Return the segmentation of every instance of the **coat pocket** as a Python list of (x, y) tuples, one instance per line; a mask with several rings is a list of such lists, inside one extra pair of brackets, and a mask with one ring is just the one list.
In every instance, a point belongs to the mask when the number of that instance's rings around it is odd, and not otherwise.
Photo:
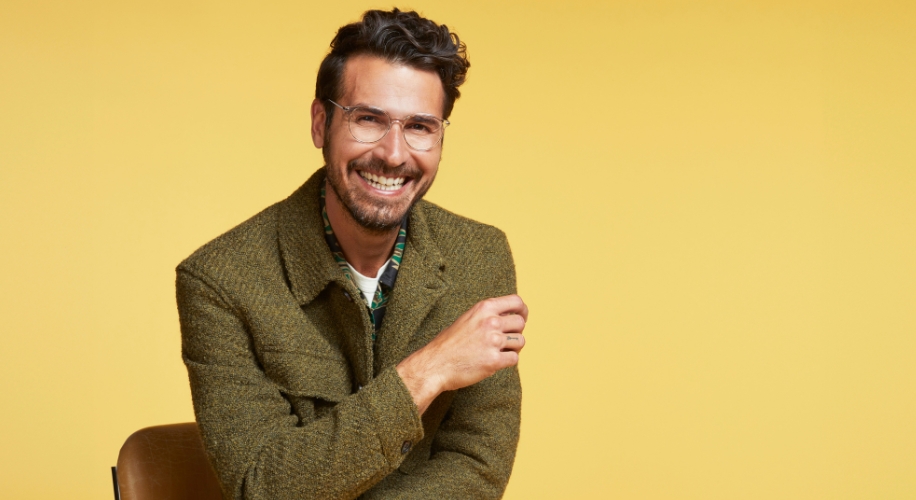
[(264, 370), (270, 379), (281, 388), (282, 392), (295, 397), (317, 398), (334, 403), (340, 402), (352, 392), (353, 385), (349, 363), (344, 357), (334, 358), (295, 351), (264, 351), (260, 353)]

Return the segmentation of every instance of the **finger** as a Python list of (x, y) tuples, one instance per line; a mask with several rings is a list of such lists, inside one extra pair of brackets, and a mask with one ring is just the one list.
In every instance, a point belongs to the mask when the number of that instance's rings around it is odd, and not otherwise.
[(503, 345), (501, 350), (510, 350), (518, 352), (523, 348), (526, 342), (524, 335), (517, 333), (513, 334), (508, 334), (504, 336), (504, 340)]
[(517, 365), (519, 360), (519, 353), (512, 350), (500, 352), (500, 361), (503, 368)]
[(527, 319), (528, 311), (527, 307), (523, 300), (516, 294), (487, 299), (488, 304), (496, 314), (504, 315), (507, 314), (518, 314)]
[(500, 321), (499, 328), (502, 333), (520, 333), (524, 330), (526, 322), (525, 318), (518, 314), (512, 314), (499, 317)]

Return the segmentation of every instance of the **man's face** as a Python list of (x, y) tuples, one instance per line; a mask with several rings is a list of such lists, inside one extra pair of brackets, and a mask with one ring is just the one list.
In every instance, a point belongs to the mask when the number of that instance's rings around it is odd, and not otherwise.
[[(333, 192), (328, 192), (328, 203), (339, 202), (361, 227), (375, 231), (386, 231), (397, 227), (412, 205), (422, 198), (434, 181), (441, 155), (442, 142), (428, 151), (417, 151), (409, 147), (405, 141), (401, 124), (393, 123), (387, 135), (378, 142), (368, 144), (357, 142), (349, 132), (346, 113), (339, 109), (335, 111), (330, 127), (325, 131), (324, 107), (316, 101), (312, 108), (312, 136), (316, 147), (322, 147), (327, 167), (328, 182)], [(393, 120), (414, 114), (423, 113), (441, 117), (444, 103), (444, 93), (440, 79), (436, 73), (393, 64), (374, 56), (355, 56), (347, 61), (343, 76), (343, 93), (338, 104), (345, 106), (369, 106), (386, 110)]]

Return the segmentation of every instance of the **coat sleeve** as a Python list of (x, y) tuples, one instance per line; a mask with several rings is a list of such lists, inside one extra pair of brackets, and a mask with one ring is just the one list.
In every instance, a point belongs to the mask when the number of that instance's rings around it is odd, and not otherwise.
[[(361, 498), (374, 500), (385, 499), (473, 498), (478, 499), (501, 498), (509, 480), (518, 444), (521, 414), (521, 386), (517, 367), (509, 367), (476, 384), (456, 391), (450, 408), (433, 438), (429, 458), (408, 473), (395, 472)], [(491, 257), (497, 265), (487, 268), (487, 285), (479, 299), (516, 293), (515, 269), (506, 237), (500, 231), (498, 240), (492, 247)]]
[(221, 483), (225, 499), (267, 499), (306, 498), (336, 499), (355, 498), (387, 476), (400, 465), (406, 452), (403, 442), (418, 442), (423, 436), (422, 422), (409, 392), (393, 368), (384, 371), (361, 390), (330, 407), (320, 401), (313, 401), (312, 418), (298, 419), (294, 414), (290, 403), (260, 367), (244, 322), (216, 285), (208, 281), (205, 275), (178, 268), (177, 295), (182, 334), (183, 357), (188, 370), (196, 416), (208, 454)]

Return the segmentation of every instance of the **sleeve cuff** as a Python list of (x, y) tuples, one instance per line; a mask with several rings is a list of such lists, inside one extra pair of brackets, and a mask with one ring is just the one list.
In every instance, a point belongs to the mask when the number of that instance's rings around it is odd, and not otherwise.
[(410, 393), (393, 366), (386, 369), (373, 381), (372, 388), (367, 387), (369, 406), (374, 419), (381, 450), (392, 468), (397, 468), (417, 442), (421, 441), (424, 435), (421, 417)]

